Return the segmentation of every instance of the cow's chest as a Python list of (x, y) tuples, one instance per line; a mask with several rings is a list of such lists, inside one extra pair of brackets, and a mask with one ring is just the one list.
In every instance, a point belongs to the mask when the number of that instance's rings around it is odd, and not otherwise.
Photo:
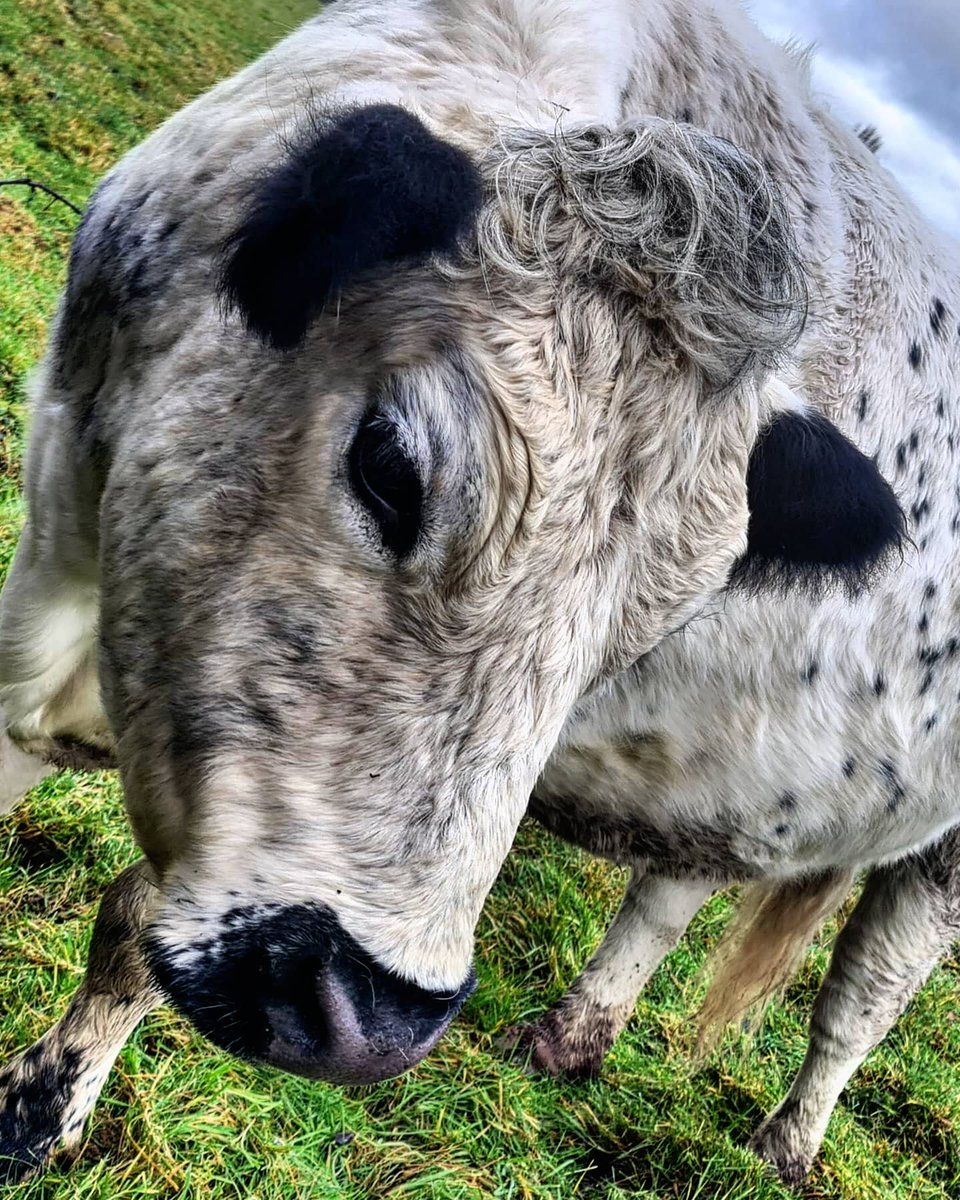
[(592, 853), (621, 864), (644, 859), (654, 871), (658, 868), (680, 875), (708, 876), (727, 880), (759, 878), (793, 856), (794, 846), (779, 845), (775, 832), (771, 840), (749, 820), (746, 824), (719, 806), (697, 815), (685, 810), (673, 785), (678, 768), (661, 737), (648, 736), (602, 745), (572, 745), (555, 753), (530, 799), (529, 814), (556, 835)]
[(529, 813), (559, 837), (620, 864), (644, 859), (650, 868), (681, 876), (709, 877), (724, 881), (787, 877), (804, 871), (889, 861), (933, 839), (958, 820), (956, 790), (946, 787), (952, 734), (925, 755), (899, 755), (883, 740), (888, 724), (863, 721), (854, 738), (852, 713), (836, 713), (831, 729), (812, 727), (799, 703), (784, 723), (771, 718), (762, 704), (752, 718), (745, 707), (723, 706), (724, 720), (707, 721), (690, 696), (684, 718), (658, 732), (631, 732), (628, 725), (603, 736), (590, 721), (552, 755), (532, 795)]

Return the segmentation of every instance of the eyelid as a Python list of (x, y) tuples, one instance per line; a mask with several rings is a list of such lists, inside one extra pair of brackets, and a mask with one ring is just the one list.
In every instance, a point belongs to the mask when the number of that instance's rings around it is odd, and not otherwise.
[(377, 526), (383, 545), (402, 559), (413, 549), (421, 534), (424, 488), (417, 461), (405, 448), (397, 424), (381, 411), (369, 408), (359, 422), (349, 449), (347, 463), (348, 475), (354, 494)]

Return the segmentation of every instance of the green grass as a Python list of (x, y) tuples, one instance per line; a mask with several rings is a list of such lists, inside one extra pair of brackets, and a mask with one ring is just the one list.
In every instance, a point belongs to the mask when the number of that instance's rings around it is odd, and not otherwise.
[[(25, 1200), (186, 1196), (206, 1200), (404, 1197), (413, 1200), (654, 1197), (681, 1200), (761, 1200), (789, 1195), (741, 1148), (751, 1130), (785, 1090), (804, 1050), (806, 1020), (826, 958), (820, 947), (749, 1047), (728, 1043), (695, 1075), (686, 1053), (698, 968), (724, 922), (730, 902), (718, 896), (697, 919), (687, 939), (657, 973), (598, 1081), (574, 1084), (528, 1077), (497, 1055), (494, 1038), (505, 1024), (535, 1013), (561, 993), (588, 956), (618, 900), (621, 874), (524, 827), (483, 917), (478, 940), (479, 989), (438, 1051), (408, 1076), (364, 1091), (347, 1092), (244, 1066), (214, 1051), (168, 1009), (149, 1019), (120, 1056), (77, 1162), (17, 1190)], [(263, 48), (311, 9), (306, 0), (0, 0), (0, 174), (35, 175), (81, 205), (100, 172), (179, 104)], [(34, 1040), (61, 1013), (82, 972), (97, 895), (134, 855), (115, 778), (64, 774), (40, 787), (0, 828), (0, 1060)], [(947, 963), (859, 1075), (839, 1106), (805, 1197), (960, 1197), (960, 1027), (956, 961)], [(38, 357), (63, 273), (74, 216), (64, 207), (0, 190), (0, 561), (7, 563), (22, 516), (17, 493), (23, 430), (23, 379)]]

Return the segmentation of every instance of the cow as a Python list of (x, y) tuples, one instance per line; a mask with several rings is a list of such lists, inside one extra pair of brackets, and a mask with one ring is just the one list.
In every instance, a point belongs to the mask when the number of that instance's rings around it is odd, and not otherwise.
[(930, 972), (960, 923), (958, 757), (958, 290), (956, 249), (926, 224), (866, 144), (813, 97), (805, 57), (767, 42), (733, 0), (339, 0), (255, 63), (185, 108), (124, 158), (97, 188), (73, 242), (68, 278), (33, 391), (25, 525), (0, 612), (0, 803), (8, 810), (46, 771), (117, 765), (142, 858), (107, 889), (95, 926), (86, 978), (59, 1024), (0, 1073), (0, 1146), (9, 1178), (24, 1175), (76, 1143), (117, 1052), (139, 1021), (165, 998), (229, 1053), (336, 1084), (366, 1083), (405, 1071), (431, 1050), (473, 987), (473, 933), (481, 908), (526, 811), (559, 836), (631, 870), (622, 905), (596, 954), (562, 1001), (505, 1039), (530, 1068), (571, 1075), (595, 1073), (659, 962), (717, 888), (748, 885), (702, 1012), (705, 1039), (773, 992), (861, 869), (867, 882), (837, 942), (812, 1016), (807, 1056), (789, 1092), (750, 1145), (788, 1183), (807, 1175), (839, 1092)]

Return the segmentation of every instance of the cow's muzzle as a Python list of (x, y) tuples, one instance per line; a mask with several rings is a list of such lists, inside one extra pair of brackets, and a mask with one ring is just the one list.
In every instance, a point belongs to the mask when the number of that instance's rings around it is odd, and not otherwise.
[(441, 994), (426, 991), (384, 969), (342, 927), (333, 911), (323, 906), (309, 905), (239, 908), (224, 914), (218, 936), (187, 948), (172, 948), (164, 939), (161, 926), (145, 939), (148, 959), (156, 980), (171, 1000), (207, 1038), (234, 1055), (305, 1076), (343, 1084), (365, 1084), (398, 1075), (416, 1064), (431, 1050), (476, 985), (473, 970), (457, 991)]

